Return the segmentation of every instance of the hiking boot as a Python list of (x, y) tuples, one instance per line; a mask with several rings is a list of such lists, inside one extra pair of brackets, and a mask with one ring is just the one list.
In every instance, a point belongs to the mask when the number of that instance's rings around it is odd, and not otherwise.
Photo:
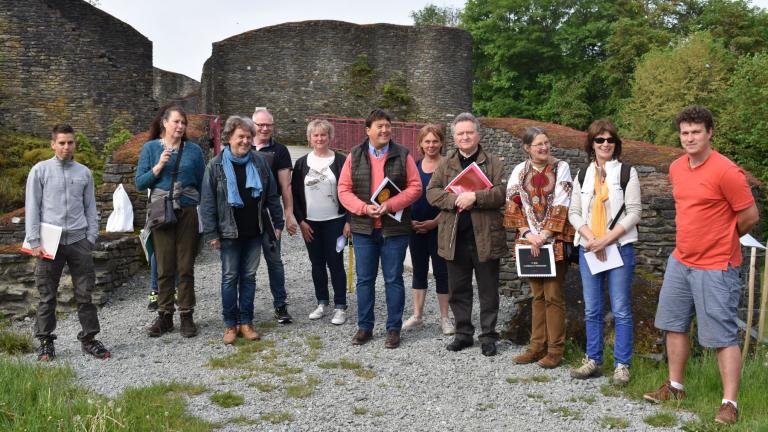
[(488, 342), (490, 343), (485, 343), (481, 344), (481, 349), (482, 355), (487, 356), (485, 357), (495, 356), (497, 353), (497, 346), (495, 342)]
[(158, 316), (148, 330), (148, 335), (151, 337), (158, 337), (164, 334), (173, 330), (173, 313), (158, 312)]
[(38, 349), (38, 353), (37, 360), (45, 362), (52, 361), (54, 360), (56, 356), (55, 352), (54, 341), (52, 338), (40, 338), (40, 346)]
[(422, 325), (423, 323), (422, 318), (414, 316), (409, 317), (403, 324), (402, 327), (404, 329), (409, 329), (417, 327)]
[(559, 366), (562, 360), (562, 354), (547, 353), (544, 357), (540, 359), (537, 363), (541, 367), (547, 369), (551, 369), (555, 368)]
[(401, 341), (400, 332), (393, 330), (388, 331), (388, 332), (384, 347), (388, 349), (394, 349), (399, 347)]
[(275, 318), (279, 324), (288, 324), (292, 322), (292, 318), (287, 309), (287, 304), (276, 308), (274, 314)]
[(312, 312), (308, 315), (310, 320), (314, 320), (322, 318), (325, 314), (326, 308), (327, 306), (323, 304), (318, 304), (317, 308)]
[(537, 361), (543, 358), (547, 353), (543, 351), (538, 352), (534, 351), (529, 348), (523, 353), (519, 355), (514, 357), (513, 360), (516, 364), (529, 364)]
[(457, 352), (465, 349), (471, 347), (474, 343), (474, 339), (467, 339), (456, 337), (454, 337), (453, 341), (446, 346), (446, 349), (450, 351)]
[(236, 327), (227, 327), (225, 330), (224, 334), (223, 339), (224, 344), (233, 344), (237, 338), (237, 334), (238, 332)]
[(586, 379), (591, 378), (598, 377), (602, 375), (602, 367), (593, 360), (586, 357), (582, 360), (582, 365), (578, 368), (571, 370), (570, 375), (572, 378), (579, 379)]
[(715, 422), (722, 424), (732, 425), (737, 422), (738, 415), (738, 411), (736, 407), (732, 404), (727, 401), (720, 406), (718, 414), (715, 418)]
[(356, 333), (352, 339), (352, 345), (363, 345), (372, 339), (372, 332), (360, 329), (358, 329)]
[(630, 379), (630, 374), (629, 367), (624, 364), (618, 363), (614, 370), (613, 379), (613, 384), (622, 386), (627, 384)]
[(260, 336), (258, 332), (255, 331), (252, 325), (247, 324), (239, 325), (239, 332), (244, 339), (251, 341), (259, 340)]
[(157, 291), (153, 291), (149, 294), (148, 298), (149, 300), (148, 309), (149, 311), (156, 312), (158, 309), (158, 293)]
[(182, 337), (189, 338), (196, 336), (198, 333), (198, 329), (193, 319), (193, 312), (184, 312), (180, 313), (180, 334)]
[(450, 318), (446, 317), (440, 319), (440, 324), (443, 335), (451, 335), (455, 334), (455, 327), (453, 323)]
[(105, 348), (101, 342), (96, 339), (91, 339), (82, 341), (81, 346), (83, 352), (92, 356), (98, 359), (107, 359), (111, 357), (111, 353)]
[(651, 402), (658, 403), (665, 401), (675, 400), (676, 401), (681, 401), (686, 398), (686, 394), (684, 390), (679, 390), (672, 387), (670, 382), (668, 379), (661, 387), (655, 391), (643, 394), (644, 399)]
[(341, 325), (345, 323), (347, 318), (346, 317), (346, 310), (342, 309), (335, 309), (334, 315), (333, 316), (331, 320), (331, 323), (335, 325)]

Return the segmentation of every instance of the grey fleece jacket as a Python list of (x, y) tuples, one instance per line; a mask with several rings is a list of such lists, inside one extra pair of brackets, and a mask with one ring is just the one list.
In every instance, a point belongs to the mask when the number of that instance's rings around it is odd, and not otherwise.
[(26, 240), (32, 248), (40, 246), (40, 223), (46, 223), (62, 227), (61, 245), (69, 245), (86, 238), (94, 246), (98, 235), (98, 221), (93, 177), (90, 170), (85, 166), (72, 160), (60, 160), (55, 157), (38, 163), (31, 169), (27, 179), (25, 203), (25, 218)]

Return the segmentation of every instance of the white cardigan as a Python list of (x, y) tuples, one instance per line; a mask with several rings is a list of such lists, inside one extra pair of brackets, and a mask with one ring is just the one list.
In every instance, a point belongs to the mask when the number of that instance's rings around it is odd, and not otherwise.
[[(638, 235), (636, 225), (640, 221), (642, 209), (640, 184), (638, 174), (633, 166), (630, 171), (630, 176), (626, 191), (622, 191), (620, 181), (621, 161), (613, 160), (605, 163), (607, 185), (609, 197), (605, 204), (606, 213), (612, 217), (607, 218), (607, 228), (616, 217), (620, 217), (617, 223), (625, 229), (625, 233), (618, 240), (619, 245), (623, 245), (637, 241)], [(584, 184), (580, 186), (576, 176), (573, 182), (573, 189), (571, 199), (571, 205), (569, 209), (569, 220), (576, 230), (574, 244), (585, 246), (587, 242), (581, 242), (581, 237), (579, 229), (591, 220), (592, 201), (594, 197), (595, 164), (590, 162), (584, 180)], [(626, 204), (624, 216), (614, 214), (621, 208), (622, 204)]]

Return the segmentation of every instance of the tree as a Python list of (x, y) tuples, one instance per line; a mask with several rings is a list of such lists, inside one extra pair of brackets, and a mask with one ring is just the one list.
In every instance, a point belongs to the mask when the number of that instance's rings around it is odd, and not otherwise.
[(588, 96), (587, 86), (589, 78), (581, 76), (577, 76), (572, 78), (564, 77), (545, 76), (539, 80), (546, 83), (552, 89), (549, 94), (549, 98), (537, 111), (537, 116), (542, 120), (556, 123), (582, 130), (586, 128), (593, 119), (593, 112), (587, 100)]
[(731, 78), (725, 99), (724, 106), (715, 126), (715, 145), (718, 150), (732, 159), (764, 182), (768, 182), (768, 127), (768, 53), (744, 57), (739, 61)]
[(436, 25), (453, 27), (457, 27), (460, 22), (461, 9), (445, 6), (447, 7), (441, 7), (433, 4), (429, 4), (420, 10), (416, 11), (411, 11), (410, 16), (413, 20), (415, 26), (423, 26)]
[(673, 120), (678, 111), (689, 104), (699, 104), (709, 107), (716, 115), (722, 101), (734, 61), (730, 53), (706, 31), (682, 39), (676, 46), (668, 49), (656, 49), (645, 55), (635, 70), (632, 85), (631, 98), (621, 111), (621, 119), (629, 137), (659, 144), (675, 146), (679, 143)]
[(768, 46), (768, 12), (759, 8), (749, 6), (748, 2), (743, 0), (709, 0), (701, 11), (700, 15), (691, 21), (692, 30), (697, 31), (707, 30), (717, 39), (721, 40), (725, 47), (739, 55), (764, 51)]

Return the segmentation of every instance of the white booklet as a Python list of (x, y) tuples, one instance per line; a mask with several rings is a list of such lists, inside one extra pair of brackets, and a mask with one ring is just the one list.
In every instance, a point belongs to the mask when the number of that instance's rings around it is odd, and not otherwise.
[[(380, 206), (390, 198), (400, 193), (401, 191), (394, 182), (393, 182), (387, 177), (385, 177), (373, 193), (370, 202), (377, 206)], [(394, 213), (388, 212), (388, 215), (400, 223), (403, 212), (402, 209)]]
[(606, 261), (600, 261), (594, 252), (586, 252), (584, 256), (592, 275), (593, 275), (615, 268), (622, 266), (624, 264), (617, 246), (615, 243), (608, 246), (604, 249), (606, 253)]
[[(42, 257), (52, 260), (55, 258), (62, 232), (62, 227), (44, 223), (40, 223), (40, 245), (44, 251)], [(32, 254), (32, 246), (25, 240), (22, 246), (21, 251), (25, 253)]]

